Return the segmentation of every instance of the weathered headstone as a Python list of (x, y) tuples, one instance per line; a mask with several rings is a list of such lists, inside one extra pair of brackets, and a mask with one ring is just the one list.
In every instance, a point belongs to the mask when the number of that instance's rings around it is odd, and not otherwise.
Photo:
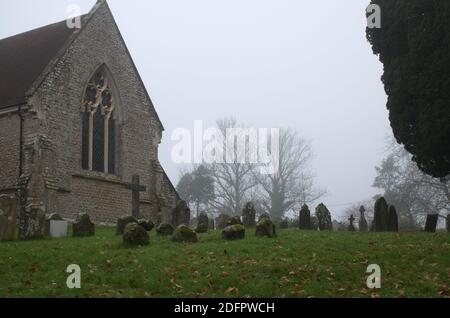
[(122, 235), (124, 232), (126, 225), (128, 225), (130, 223), (134, 223), (138, 224), (140, 222), (133, 216), (124, 216), (120, 218), (118, 218), (116, 228), (116, 235)]
[(304, 230), (310, 230), (311, 228), (311, 216), (309, 208), (306, 204), (304, 205), (303, 205), (300, 211), (299, 220), (299, 229)]
[(388, 231), (393, 232), (397, 232), (399, 231), (398, 220), (398, 216), (395, 207), (396, 206), (390, 205), (388, 211)]
[(238, 216), (232, 216), (234, 217), (230, 217), (227, 222), (227, 226), (239, 224), (239, 225), (243, 225), (243, 224), (240, 217)]
[(18, 214), (18, 198), (14, 195), (0, 195), (0, 241), (11, 241), (15, 239), (16, 226), (16, 222)]
[(53, 238), (66, 238), (68, 233), (68, 222), (63, 220), (50, 220), (49, 229), (49, 235)]
[(197, 234), (198, 233), (204, 233), (208, 232), (209, 226), (209, 220), (208, 215), (204, 212), (202, 212), (198, 217), (198, 221), (196, 229)]
[(239, 224), (234, 224), (236, 225), (232, 225), (225, 227), (222, 231), (222, 239), (227, 240), (240, 240), (245, 238), (245, 228), (243, 225)]
[(271, 219), (270, 214), (266, 212), (264, 214), (263, 212), (260, 216), (259, 215), (258, 222), (263, 219), (266, 218)]
[(262, 218), (256, 225), (256, 236), (258, 236), (275, 237), (276, 235), (276, 228), (273, 222), (268, 218)]
[(349, 220), (349, 222), (348, 231), (352, 232), (356, 231), (356, 230), (353, 223), (355, 220), (354, 216), (352, 215), (354, 214), (351, 214)]
[(73, 237), (85, 237), (94, 236), (95, 234), (95, 225), (91, 220), (89, 215), (85, 213), (81, 213), (77, 216), (76, 220), (73, 225), (73, 234), (72, 232)]
[(377, 232), (383, 232), (388, 231), (388, 222), (389, 216), (388, 209), (388, 205), (386, 201), (383, 197), (381, 197), (375, 202), (374, 211), (374, 231)]
[(436, 230), (439, 215), (437, 214), (428, 214), (426, 219), (425, 230), (427, 232), (434, 233)]
[(226, 214), (220, 214), (216, 219), (216, 225), (217, 229), (222, 230), (226, 227), (229, 226), (227, 225), (230, 218), (230, 216)]
[(191, 212), (188, 205), (186, 201), (180, 201), (174, 209), (173, 208), (172, 215), (172, 223), (175, 227), (183, 224), (185, 225), (189, 225), (190, 223), (190, 218)]
[(316, 211), (315, 212), (318, 222), (318, 226), (320, 231), (328, 230), (332, 230), (332, 225), (331, 214), (327, 208), (322, 202), (321, 204), (320, 204), (316, 207)]
[(64, 221), (64, 220), (60, 215), (56, 213), (51, 213), (53, 214), (48, 214), (46, 215), (45, 226), (45, 230), (44, 228), (45, 235), (50, 235), (50, 222), (53, 221)]
[(142, 227), (148, 232), (152, 230), (155, 226), (153, 222), (149, 220), (143, 219), (139, 219), (138, 222), (138, 224)]
[(132, 192), (132, 216), (134, 216), (137, 220), (140, 216), (140, 192), (145, 191), (146, 191), (146, 187), (141, 185), (140, 184), (140, 179), (139, 175), (136, 174), (132, 176), (132, 182), (127, 184), (127, 188), (131, 190)]
[(128, 245), (141, 246), (149, 245), (150, 239), (149, 241), (149, 236), (147, 232), (143, 227), (138, 224), (134, 223), (128, 223), (125, 228), (123, 236), (123, 240), (124, 244)]
[(246, 227), (255, 227), (256, 225), (256, 211), (252, 202), (248, 202), (243, 210), (243, 214), (242, 217), (243, 221), (243, 225)]
[(170, 224), (166, 223), (162, 223), (157, 227), (156, 231), (159, 236), (167, 236), (172, 235), (174, 231), (174, 227)]
[(198, 238), (197, 233), (185, 225), (179, 225), (175, 230), (172, 236), (172, 241), (177, 242), (194, 243), (198, 242)]
[(359, 210), (360, 214), (359, 223), (359, 231), (362, 232), (367, 232), (368, 230), (368, 225), (367, 221), (365, 217), (365, 210), (364, 206), (361, 206)]
[(21, 222), (19, 230), (19, 238), (22, 240), (36, 240), (44, 238), (45, 222), (45, 207), (40, 204), (30, 204), (21, 212), (24, 213), (23, 217), (23, 222)]

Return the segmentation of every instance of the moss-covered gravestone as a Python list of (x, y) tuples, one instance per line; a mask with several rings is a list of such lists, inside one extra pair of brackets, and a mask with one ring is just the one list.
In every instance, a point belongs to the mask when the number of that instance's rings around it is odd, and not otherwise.
[(367, 221), (365, 217), (365, 210), (364, 206), (361, 206), (359, 210), (360, 214), (359, 221), (359, 231), (362, 232), (367, 232), (368, 230), (368, 225)]
[(245, 206), (242, 213), (243, 225), (246, 227), (255, 227), (256, 223), (256, 211), (252, 202), (248, 202)]
[(315, 214), (316, 214), (317, 219), (318, 223), (318, 227), (320, 231), (328, 230), (332, 231), (332, 226), (331, 213), (323, 203), (320, 203), (316, 208)]
[(228, 226), (222, 230), (222, 239), (227, 240), (240, 240), (245, 238), (245, 228), (243, 225), (239, 224), (234, 224), (236, 225), (232, 225)]
[(149, 245), (150, 240), (147, 232), (143, 227), (136, 223), (128, 223), (125, 228), (123, 235), (123, 240), (124, 244), (128, 245), (141, 246)]
[(275, 237), (276, 235), (276, 229), (274, 223), (268, 218), (263, 218), (258, 221), (258, 222), (256, 226), (256, 231), (255, 235), (258, 236)]
[(299, 229), (304, 230), (310, 230), (311, 228), (311, 216), (309, 208), (306, 204), (304, 205), (303, 205), (300, 211), (299, 220)]
[(388, 222), (389, 218), (388, 205), (386, 201), (383, 197), (381, 197), (375, 202), (374, 211), (374, 217), (373, 230), (376, 232), (384, 232), (388, 231)]
[(161, 223), (156, 229), (157, 234), (160, 236), (167, 236), (172, 235), (174, 231), (174, 227), (170, 224), (166, 223)]
[(396, 206), (390, 205), (388, 211), (388, 231), (391, 232), (397, 232), (399, 231), (398, 220), (398, 216), (395, 207)]
[(427, 232), (434, 233), (436, 230), (439, 215), (437, 214), (428, 214), (427, 217), (425, 227), (425, 231)]
[(122, 235), (124, 232), (126, 225), (128, 225), (130, 223), (134, 223), (138, 224), (138, 220), (134, 217), (129, 215), (128, 216), (124, 216), (120, 218), (118, 218), (116, 228), (116, 235)]
[(19, 227), (19, 240), (36, 240), (43, 239), (45, 234), (45, 207), (40, 204), (29, 204), (22, 212), (21, 221)]
[(95, 234), (95, 225), (91, 220), (89, 215), (85, 213), (80, 213), (77, 217), (77, 218), (73, 225), (73, 237), (85, 237), (94, 236)]
[(144, 219), (139, 219), (138, 222), (138, 224), (142, 227), (148, 232), (150, 232), (155, 226), (155, 225), (152, 221)]
[(175, 230), (172, 236), (172, 241), (177, 242), (194, 243), (198, 242), (198, 238), (197, 233), (185, 225), (179, 225)]
[(234, 217), (230, 217), (227, 222), (227, 226), (239, 224), (240, 225), (245, 225), (242, 222), (240, 217), (238, 216), (232, 216)]
[(208, 215), (204, 212), (203, 212), (198, 216), (198, 220), (196, 228), (196, 232), (199, 233), (204, 233), (208, 232), (209, 226), (209, 220)]

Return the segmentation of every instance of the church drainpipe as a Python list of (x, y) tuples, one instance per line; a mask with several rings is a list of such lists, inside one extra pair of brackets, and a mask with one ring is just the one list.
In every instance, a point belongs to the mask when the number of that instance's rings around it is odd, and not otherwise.
[(19, 145), (19, 172), (18, 181), (20, 184), (20, 178), (23, 172), (23, 124), (24, 120), (22, 112), (22, 105), (21, 103), (18, 107), (18, 114), (20, 118)]

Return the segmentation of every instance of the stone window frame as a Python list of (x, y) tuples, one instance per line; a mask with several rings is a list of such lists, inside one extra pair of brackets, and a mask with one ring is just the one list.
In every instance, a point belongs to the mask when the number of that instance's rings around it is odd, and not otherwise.
[[(106, 175), (114, 175), (119, 176), (119, 152), (118, 150), (119, 128), (122, 121), (121, 110), (121, 101), (112, 74), (106, 64), (101, 64), (90, 76), (83, 89), (82, 95), (81, 110), (81, 114), (88, 113), (88, 125), (87, 130), (88, 136), (87, 153), (87, 170), (83, 166), (83, 150), (82, 152), (80, 165), (84, 171), (91, 173), (100, 173)], [(104, 145), (103, 150), (103, 171), (97, 171), (93, 169), (94, 153), (94, 116), (99, 107), (104, 120), (103, 125), (104, 132), (103, 141)], [(111, 116), (114, 120), (114, 131), (115, 137), (114, 154), (114, 165), (112, 174), (109, 172), (109, 125)], [(95, 79), (98, 74), (101, 74), (103, 81), (103, 85), (95, 87), (96, 91), (95, 102), (87, 101), (86, 96), (87, 90), (95, 84)], [(106, 91), (110, 92), (111, 98), (111, 106), (105, 107), (102, 102), (102, 93)], [(84, 141), (82, 137), (81, 144), (83, 149)], [(81, 119), (83, 122), (83, 115)]]

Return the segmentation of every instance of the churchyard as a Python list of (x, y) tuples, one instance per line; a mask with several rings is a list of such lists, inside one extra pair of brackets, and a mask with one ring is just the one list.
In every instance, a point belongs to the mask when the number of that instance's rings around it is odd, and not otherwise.
[[(415, 233), (311, 231), (292, 228), (283, 230), (266, 227), (262, 230), (254, 227), (246, 227), (244, 237), (233, 237), (229, 241), (220, 230), (190, 231), (196, 238), (189, 243), (177, 243), (171, 226), (160, 226), (155, 229), (147, 224), (148, 234), (144, 229), (145, 224), (138, 225), (133, 222), (123, 229), (123, 222), (115, 227), (96, 226), (95, 233), (85, 233), (86, 237), (73, 237), (73, 227), (69, 226), (68, 238), (51, 238), (47, 236), (42, 240), (0, 242), (0, 297), (342, 297), (450, 297), (448, 285), (450, 271), (450, 237), (446, 232), (434, 233), (419, 232)], [(149, 236), (148, 245), (133, 246), (125, 242), (125, 235), (118, 233), (120, 227), (125, 233), (137, 228)], [(381, 289), (368, 289), (366, 282), (369, 275), (366, 271), (370, 264), (378, 264), (381, 269)], [(69, 289), (66, 283), (70, 274), (65, 271), (70, 264), (80, 265), (81, 273), (81, 288)], [(225, 227), (244, 228), (240, 223)], [(263, 216), (258, 224), (271, 221)]]

